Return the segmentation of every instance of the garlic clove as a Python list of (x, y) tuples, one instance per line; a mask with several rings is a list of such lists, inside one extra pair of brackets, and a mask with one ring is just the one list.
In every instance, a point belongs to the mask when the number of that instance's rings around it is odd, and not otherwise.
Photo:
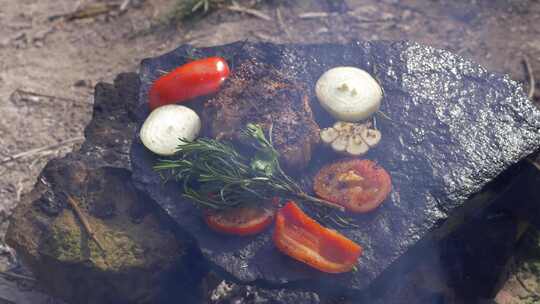
[(334, 123), (333, 128), (328, 128), (321, 131), (321, 138), (323, 143), (331, 145), (336, 152), (345, 152), (350, 155), (356, 156), (365, 154), (372, 147), (378, 144), (381, 139), (381, 132), (375, 129), (370, 129), (371, 125), (371, 122), (359, 123), (355, 123), (340, 121)]
[(366, 123), (362, 123), (364, 124), (355, 124), (353, 128), (353, 132), (356, 134), (363, 134), (363, 133), (367, 128), (368, 130), (368, 124)]
[(331, 68), (323, 74), (316, 83), (315, 91), (318, 99), (322, 107), (338, 120), (354, 122), (368, 118), (379, 109), (383, 96), (382, 88), (372, 76), (364, 70), (353, 67), (342, 67)]
[(173, 155), (181, 143), (179, 139), (184, 139), (190, 141), (194, 140), (199, 134), (201, 127), (201, 122), (199, 117), (194, 111), (187, 107), (173, 104), (159, 107), (152, 111), (142, 125), (139, 135), (143, 145), (154, 153), (165, 156)]
[(346, 152), (352, 155), (357, 156), (367, 153), (370, 147), (362, 140), (356, 136), (354, 136), (349, 138), (348, 144), (346, 150)]
[(339, 133), (333, 128), (325, 128), (327, 129), (323, 129), (320, 133), (321, 139), (324, 143), (329, 144), (331, 144), (339, 135)]
[(333, 128), (340, 132), (345, 130), (348, 123), (346, 122), (340, 121), (336, 121), (338, 122), (334, 123)]
[(368, 146), (373, 147), (379, 143), (381, 139), (381, 132), (375, 129), (367, 129), (367, 130), (364, 134), (363, 140), (364, 139), (366, 143)]
[(340, 136), (333, 141), (331, 145), (332, 149), (337, 152), (344, 152), (346, 149), (348, 145), (349, 140), (349, 136), (345, 136), (344, 135)]
[(353, 142), (358, 145), (365, 142), (359, 134), (355, 134), (357, 135), (352, 136)]

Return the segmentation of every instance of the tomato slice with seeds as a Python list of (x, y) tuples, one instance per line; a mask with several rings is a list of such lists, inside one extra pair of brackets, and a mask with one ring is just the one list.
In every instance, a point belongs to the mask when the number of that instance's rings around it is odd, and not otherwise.
[(329, 229), (322, 226), (303, 212), (294, 202), (287, 202), (283, 208), (277, 213), (276, 222), (273, 238), (274, 243), (279, 250), (285, 254), (295, 259), (321, 271), (329, 273), (341, 273), (351, 271), (357, 263), (359, 258), (362, 253), (362, 248), (357, 244), (334, 230)]
[(215, 231), (226, 234), (244, 236), (258, 234), (270, 225), (274, 219), (275, 211), (270, 208), (254, 206), (244, 206), (225, 210), (215, 211), (209, 211), (205, 213), (204, 219), (208, 226)]
[(386, 198), (389, 194), (392, 188), (390, 176), (385, 169), (379, 166), (374, 162), (370, 160), (361, 160), (356, 159), (340, 161), (323, 167), (316, 175), (314, 181), (314, 190), (316, 194), (322, 198), (343, 206), (349, 211), (359, 213), (363, 213), (371, 211), (377, 208)]

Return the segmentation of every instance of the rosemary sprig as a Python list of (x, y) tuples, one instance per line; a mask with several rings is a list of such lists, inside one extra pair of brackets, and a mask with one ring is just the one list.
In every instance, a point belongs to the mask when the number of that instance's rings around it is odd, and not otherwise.
[(251, 158), (241, 155), (230, 142), (216, 140), (208, 138), (200, 138), (193, 141), (188, 141), (181, 139), (182, 144), (178, 146), (176, 159), (170, 160), (160, 160), (153, 168), (157, 171), (168, 171), (182, 184), (185, 196), (201, 206), (216, 209), (225, 209), (251, 203), (265, 202), (276, 196), (285, 197), (344, 211), (343, 207), (328, 201), (309, 195), (289, 176), (282, 169), (279, 163), (279, 153), (273, 146), (271, 140), (267, 139), (261, 126), (254, 124), (248, 124), (246, 129), (242, 133), (244, 138), (248, 141), (255, 152)]

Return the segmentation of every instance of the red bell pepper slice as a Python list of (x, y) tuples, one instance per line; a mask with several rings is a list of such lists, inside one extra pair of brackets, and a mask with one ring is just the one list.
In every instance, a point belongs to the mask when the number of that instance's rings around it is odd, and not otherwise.
[(351, 271), (357, 263), (358, 259), (362, 253), (362, 248), (357, 244), (336, 231), (326, 228), (322, 226), (303, 212), (294, 202), (289, 201), (277, 214), (273, 240), (277, 248), (285, 254), (314, 268), (327, 273), (341, 273)]

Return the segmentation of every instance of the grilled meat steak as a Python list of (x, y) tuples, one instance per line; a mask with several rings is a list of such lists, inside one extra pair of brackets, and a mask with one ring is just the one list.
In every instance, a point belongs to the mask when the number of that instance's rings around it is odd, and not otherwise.
[(319, 142), (319, 129), (310, 107), (306, 87), (286, 77), (274, 69), (252, 60), (248, 60), (236, 68), (233, 75), (223, 89), (213, 98), (206, 102), (203, 112), (203, 122), (210, 136), (220, 139), (225, 138), (234, 140), (239, 138), (239, 131), (244, 128), (247, 123), (257, 123), (262, 125), (266, 131), (272, 130), (271, 137), (274, 145), (281, 155), (281, 161), (285, 169), (289, 171), (301, 169), (307, 165), (311, 158), (313, 146)]

